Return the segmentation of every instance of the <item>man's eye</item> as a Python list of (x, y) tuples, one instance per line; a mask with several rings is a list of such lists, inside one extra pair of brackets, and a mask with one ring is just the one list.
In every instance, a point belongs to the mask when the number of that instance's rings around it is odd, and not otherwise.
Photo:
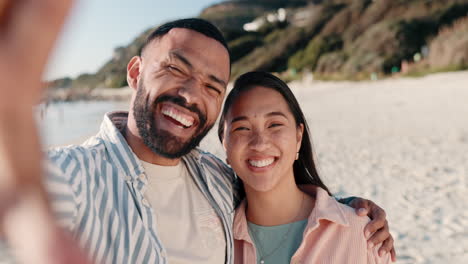
[(175, 66), (171, 65), (167, 66), (169, 70), (174, 71), (172, 72), (183, 73), (182, 70)]
[(221, 94), (221, 91), (217, 88), (211, 85), (207, 85), (206, 87), (211, 90), (215, 91), (217, 94)]

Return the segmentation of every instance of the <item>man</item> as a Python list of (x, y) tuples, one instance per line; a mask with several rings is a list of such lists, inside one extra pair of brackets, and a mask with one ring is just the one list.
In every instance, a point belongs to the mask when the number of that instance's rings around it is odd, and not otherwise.
[[(38, 83), (40, 75), (33, 75), (32, 82), (20, 83), (20, 88), (34, 93), (23, 100), (25, 106), (21, 107), (11, 104), (6, 113), (21, 114), (21, 120), (14, 120), (13, 125), (21, 129), (21, 139), (32, 140), (32, 144), (26, 145), (32, 152), (24, 153), (29, 160), (15, 151), (22, 142), (9, 140), (19, 138), (8, 129), (0, 126), (0, 153), (7, 158), (5, 167), (10, 168), (0, 185), (6, 198), (0, 205), (0, 215), (14, 215), (14, 218), (3, 217), (6, 223), (1, 230), (7, 231), (18, 226), (26, 226), (30, 211), (23, 208), (37, 208), (36, 218), (44, 223), (52, 211), (60, 224), (70, 231), (96, 263), (233, 263), (232, 219), (235, 203), (235, 180), (230, 169), (213, 155), (195, 148), (216, 121), (225, 95), (230, 73), (229, 53), (224, 39), (217, 28), (205, 21), (193, 18), (166, 23), (150, 35), (139, 56), (132, 58), (128, 65), (127, 81), (134, 90), (129, 113), (122, 112), (106, 114), (99, 133), (80, 146), (61, 148), (49, 152), (50, 161), (45, 180), (50, 198), (46, 197), (42, 181), (35, 174), (39, 167), (39, 146), (31, 113), (26, 110), (38, 97)], [(385, 240), (382, 251), (393, 251), (393, 239), (389, 235), (384, 212), (371, 202), (363, 199), (354, 199), (353, 206), (366, 208), (375, 220), (368, 225), (368, 237), (375, 231), (368, 243), (377, 244)], [(6, 73), (12, 72), (18, 76), (20, 71), (27, 76), (42, 71), (45, 61), (43, 57), (38, 60), (25, 56), (19, 58), (19, 65), (25, 66), (28, 59), (35, 62), (33, 67), (13, 69), (0, 68), (0, 74), (13, 85), (15, 80)], [(46, 46), (31, 49), (45, 56), (48, 52), (65, 8), (56, 15), (49, 14), (54, 23)], [(7, 237), (18, 247), (35, 248), (22, 237), (10, 231)], [(46, 234), (53, 234), (50, 244), (63, 240), (58, 232), (45, 230)], [(8, 115), (3, 113), (3, 124), (8, 124)], [(77, 254), (71, 245), (63, 248), (70, 249), (71, 255)], [(40, 197), (37, 202), (22, 197)], [(18, 54), (27, 49), (15, 49)], [(2, 85), (2, 92), (7, 92), (6, 86)], [(40, 0), (51, 4), (53, 0)], [(7, 203), (13, 199), (21, 202)], [(1, 66), (7, 65), (3, 60)]]

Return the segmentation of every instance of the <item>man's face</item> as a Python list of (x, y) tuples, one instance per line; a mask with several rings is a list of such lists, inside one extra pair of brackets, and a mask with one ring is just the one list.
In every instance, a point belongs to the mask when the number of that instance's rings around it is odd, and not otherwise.
[(133, 114), (139, 135), (147, 147), (157, 154), (167, 158), (179, 158), (197, 146), (215, 122), (219, 113), (229, 78), (229, 55), (227, 50), (217, 41), (192, 30), (176, 28), (160, 38), (155, 40), (147, 46), (142, 56), (137, 88), (133, 103)]

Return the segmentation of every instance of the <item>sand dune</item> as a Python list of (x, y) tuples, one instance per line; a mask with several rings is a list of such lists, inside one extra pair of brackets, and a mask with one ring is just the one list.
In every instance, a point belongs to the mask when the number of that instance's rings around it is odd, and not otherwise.
[[(437, 74), (418, 79), (391, 79), (374, 82), (323, 82), (305, 81), (295, 82), (290, 85), (298, 97), (307, 117), (313, 136), (313, 141), (318, 158), (322, 177), (333, 192), (339, 196), (354, 195), (370, 198), (386, 209), (397, 248), (399, 263), (431, 263), (435, 264), (450, 263), (459, 264), (468, 263), (468, 204), (465, 200), (468, 196), (468, 72)], [(201, 146), (223, 157), (223, 152), (213, 130)]]

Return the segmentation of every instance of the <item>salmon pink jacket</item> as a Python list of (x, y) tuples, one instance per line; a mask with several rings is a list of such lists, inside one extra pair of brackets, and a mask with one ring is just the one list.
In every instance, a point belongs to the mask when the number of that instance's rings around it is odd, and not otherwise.
[[(290, 264), (385, 264), (390, 263), (390, 254), (385, 254), (381, 257), (378, 256), (379, 245), (371, 249), (367, 248), (367, 240), (364, 234), (364, 227), (369, 222), (369, 218), (356, 215), (354, 209), (339, 203), (324, 190), (317, 187), (315, 206), (308, 218), (308, 223), (303, 234), (303, 239), (298, 249), (293, 256)], [(234, 262), (237, 264), (255, 264), (257, 257), (255, 247), (249, 235), (245, 211), (246, 207), (245, 199), (236, 210), (234, 220)]]

